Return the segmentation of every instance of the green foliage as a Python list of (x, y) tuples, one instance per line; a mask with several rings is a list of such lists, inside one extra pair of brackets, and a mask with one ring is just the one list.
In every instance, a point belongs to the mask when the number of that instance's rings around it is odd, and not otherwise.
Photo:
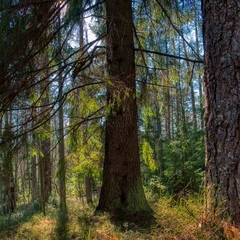
[(89, 0), (85, 1), (86, 0), (70, 0), (69, 3), (69, 5), (67, 13), (65, 17), (66, 17), (66, 22), (72, 22), (74, 23), (79, 22), (79, 19), (82, 14), (84, 10), (84, 6), (86, 3), (84, 2), (89, 2)]
[(76, 175), (83, 175), (92, 176), (98, 178), (100, 173), (99, 172), (99, 163), (102, 157), (102, 155), (100, 151), (95, 144), (94, 149), (90, 150), (89, 145), (85, 145), (77, 150), (77, 152), (69, 155), (69, 158), (71, 158), (71, 160), (78, 163), (74, 169), (72, 170), (74, 171)]
[(159, 199), (160, 198), (167, 194), (167, 187), (163, 185), (161, 177), (157, 176), (158, 175), (154, 175), (150, 177), (149, 177), (147, 181), (147, 185), (146, 190), (150, 198), (154, 201), (158, 201)]
[(142, 146), (142, 158), (144, 162), (148, 167), (151, 171), (153, 171), (157, 170), (157, 166), (156, 162), (153, 157), (153, 150), (150, 145), (146, 140), (144, 140)]
[(182, 131), (179, 133), (177, 138), (173, 140), (166, 140), (164, 143), (164, 162), (163, 183), (167, 188), (169, 193), (173, 194), (177, 194), (182, 193), (184, 194), (188, 191), (198, 191), (202, 186), (203, 177), (204, 173), (204, 157), (205, 153), (204, 138), (204, 131), (197, 131), (191, 130), (187, 135)]
[[(75, 126), (69, 135), (67, 139), (67, 146), (70, 151), (67, 157), (67, 163), (69, 167), (68, 177), (70, 181), (70, 189), (78, 196), (82, 190), (82, 186), (84, 182), (85, 177), (90, 177), (94, 184), (99, 183), (101, 172), (100, 166), (102, 161), (103, 155), (102, 148), (103, 150), (102, 134), (102, 130), (98, 121), (83, 121), (91, 114), (99, 109), (99, 104), (97, 100), (91, 96), (93, 89), (90, 87), (84, 91), (80, 91), (78, 96), (72, 95), (69, 99), (69, 111), (71, 116), (73, 116), (71, 120), (71, 125)], [(82, 123), (79, 123), (79, 119), (83, 119)]]

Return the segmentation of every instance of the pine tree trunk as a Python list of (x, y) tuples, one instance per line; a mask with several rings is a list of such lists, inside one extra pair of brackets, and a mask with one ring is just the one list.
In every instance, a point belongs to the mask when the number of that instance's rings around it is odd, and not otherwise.
[(107, 92), (107, 102), (108, 106), (107, 113), (105, 143), (105, 155), (103, 177), (103, 181), (99, 203), (97, 207), (97, 211), (105, 211), (116, 215), (121, 214), (126, 215), (141, 214), (143, 213), (147, 215), (151, 210), (146, 200), (143, 189), (140, 173), (140, 164), (138, 140), (137, 115), (135, 76), (134, 49), (133, 38), (132, 1), (106, 0), (107, 22), (107, 57), (109, 77)]
[(208, 0), (203, 0), (204, 36), (205, 58), (205, 78), (206, 110), (206, 142), (207, 146), (206, 168), (207, 172), (206, 183), (209, 194), (208, 206), (215, 211), (219, 207), (226, 208), (225, 215), (229, 215), (234, 223), (240, 224), (240, 162), (239, 158), (240, 154), (240, 97), (239, 93), (240, 85), (240, 19), (239, 1), (233, 0), (225, 0), (227, 1), (216, 0), (212, 1)]

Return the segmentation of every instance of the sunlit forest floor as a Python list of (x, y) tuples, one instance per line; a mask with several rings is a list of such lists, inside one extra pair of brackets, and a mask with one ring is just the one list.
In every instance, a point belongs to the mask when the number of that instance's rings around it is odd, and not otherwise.
[[(0, 217), (0, 239), (32, 240), (69, 239), (100, 239), (114, 240), (127, 239), (131, 240), (170, 239), (184, 240), (205, 239), (240, 239), (239, 230), (228, 223), (223, 221), (217, 220), (216, 215), (204, 213), (203, 196), (189, 196), (177, 201), (172, 197), (163, 197), (158, 201), (149, 200), (151, 207), (154, 209), (156, 222), (151, 226), (144, 227), (144, 224), (140, 227), (133, 223), (125, 221), (115, 224), (110, 220), (110, 216), (106, 215), (94, 215), (95, 205), (90, 206), (78, 199), (68, 199), (68, 221), (61, 224), (56, 203), (53, 199), (47, 206), (47, 216), (43, 216), (39, 211), (39, 205), (35, 204), (20, 206), (16, 212), (10, 218), (6, 215)], [(141, 220), (144, 223), (145, 219)]]

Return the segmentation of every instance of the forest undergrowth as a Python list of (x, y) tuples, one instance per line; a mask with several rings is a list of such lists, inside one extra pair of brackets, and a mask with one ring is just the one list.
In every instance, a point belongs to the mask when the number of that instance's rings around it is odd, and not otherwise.
[(240, 239), (240, 230), (225, 221), (219, 220), (218, 216), (221, 212), (213, 214), (208, 214), (204, 211), (203, 196), (195, 195), (177, 199), (170, 197), (162, 197), (157, 201), (153, 199), (148, 199), (154, 211), (155, 223), (150, 226), (144, 226), (145, 219), (141, 219), (143, 224), (139, 225), (126, 221), (118, 222), (118, 224), (112, 222), (110, 216), (105, 214), (97, 215), (94, 214), (95, 204), (89, 205), (73, 197), (68, 199), (68, 221), (61, 219), (55, 200), (51, 200), (47, 206), (47, 217), (38, 211), (39, 206), (35, 203), (28, 206), (20, 206), (12, 216), (0, 216), (0, 239), (7, 240), (53, 240), (58, 239), (105, 240), (129, 240), (180, 239), (184, 240), (205, 239)]

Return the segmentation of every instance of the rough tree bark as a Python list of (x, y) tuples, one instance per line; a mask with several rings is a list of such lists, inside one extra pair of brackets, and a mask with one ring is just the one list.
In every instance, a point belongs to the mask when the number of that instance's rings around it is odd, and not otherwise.
[(133, 36), (132, 5), (132, 0), (117, 1), (119, 0), (106, 0), (107, 26), (107, 58), (109, 78), (107, 89), (107, 104), (108, 104), (106, 125), (105, 148), (105, 157), (104, 164), (103, 181), (99, 203), (97, 207), (97, 211), (104, 211), (117, 215), (149, 214), (151, 210), (146, 200), (143, 189), (140, 173), (140, 165), (138, 139), (135, 77), (134, 49)]
[(206, 170), (207, 172), (206, 183), (209, 193), (208, 206), (212, 210), (221, 207), (225, 208), (224, 216), (229, 215), (234, 223), (240, 224), (240, 129), (240, 8), (239, 1), (233, 0), (203, 0), (203, 25), (205, 56), (205, 78), (206, 110), (205, 116), (206, 130)]

